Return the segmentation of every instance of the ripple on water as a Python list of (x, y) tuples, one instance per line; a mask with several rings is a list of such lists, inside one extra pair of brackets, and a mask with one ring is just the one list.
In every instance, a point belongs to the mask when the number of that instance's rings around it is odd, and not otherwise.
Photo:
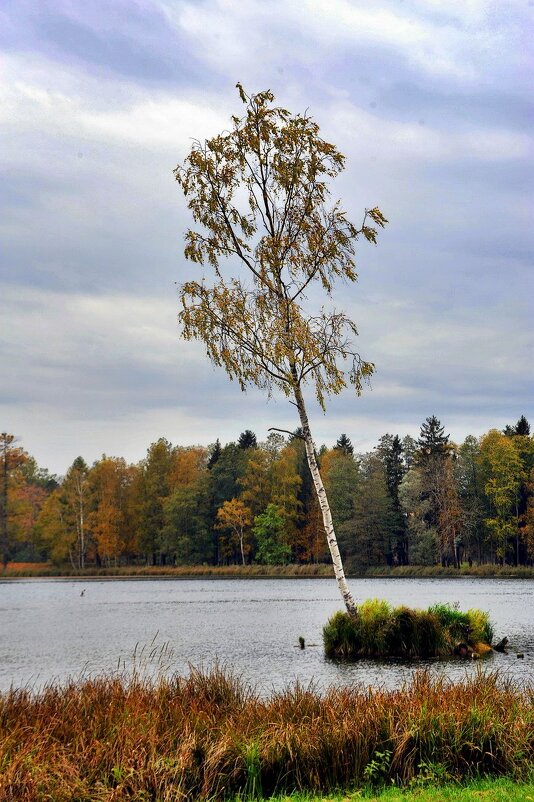
[[(0, 653), (0, 687), (40, 685), (50, 681), (116, 670), (118, 664), (131, 668), (134, 653), (156, 638), (151, 666), (144, 653), (146, 671), (158, 671), (158, 648), (167, 643), (164, 670), (186, 673), (190, 664), (207, 668), (218, 662), (226, 665), (266, 692), (296, 680), (322, 688), (332, 684), (356, 683), (365, 686), (398, 687), (422, 666), (458, 680), (477, 670), (478, 664), (457, 660), (422, 663), (362, 661), (344, 664), (323, 658), (321, 627), (334, 612), (342, 607), (334, 580), (328, 578), (267, 580), (241, 579), (166, 580), (157, 579), (95, 580), (84, 585), (85, 593), (80, 596), (80, 583), (69, 579), (0, 582), (2, 649)], [(357, 602), (376, 597), (386, 598), (390, 603), (426, 607), (437, 602), (458, 602), (462, 609), (477, 607), (490, 612), (498, 639), (505, 634), (510, 640), (510, 655), (494, 654), (482, 664), (519, 682), (532, 680), (534, 664), (534, 580), (459, 577), (455, 578), (409, 578), (353, 580), (349, 581)], [(300, 635), (311, 645), (303, 650), (296, 647)], [(525, 658), (519, 661), (514, 653), (525, 652)]]

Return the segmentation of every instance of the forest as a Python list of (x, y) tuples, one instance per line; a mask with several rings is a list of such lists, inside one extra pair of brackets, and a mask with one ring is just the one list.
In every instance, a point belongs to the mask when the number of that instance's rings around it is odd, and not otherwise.
[[(268, 565), (328, 563), (330, 558), (300, 430), (287, 437), (274, 431), (261, 443), (249, 428), (234, 442), (205, 446), (175, 446), (163, 437), (149, 446), (145, 458), (136, 465), (105, 454), (90, 467), (79, 455), (61, 478), (49, 473), (9, 433), (0, 434), (0, 553), (4, 568), (11, 562), (46, 562), (75, 569), (137, 565)], [(320, 446), (317, 456), (329, 498), (342, 556), (349, 572), (373, 566), (491, 564), (532, 565), (534, 561), (534, 440), (525, 416), (503, 430), (492, 429), (479, 438), (468, 435), (460, 445), (452, 442), (438, 419), (432, 415), (422, 423), (419, 437), (384, 434), (371, 452), (357, 455), (348, 436), (342, 433), (333, 447)]]

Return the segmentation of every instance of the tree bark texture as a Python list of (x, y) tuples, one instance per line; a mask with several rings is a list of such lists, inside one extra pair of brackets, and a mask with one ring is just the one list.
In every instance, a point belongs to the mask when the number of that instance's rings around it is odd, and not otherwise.
[(305, 445), (307, 459), (321, 510), (326, 537), (334, 568), (335, 577), (347, 611), (351, 617), (357, 617), (357, 607), (347, 583), (340, 554), (327, 495), (322, 480), (317, 462), (314, 442), (312, 437), (303, 397), (300, 387), (296, 386), (294, 390), (295, 401), (298, 409)]

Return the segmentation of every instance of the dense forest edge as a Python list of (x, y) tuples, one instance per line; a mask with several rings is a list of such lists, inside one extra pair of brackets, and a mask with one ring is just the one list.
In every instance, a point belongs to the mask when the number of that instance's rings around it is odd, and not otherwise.
[[(4, 577), (27, 576), (332, 576), (332, 568), (300, 430), (287, 437), (274, 432), (262, 443), (248, 428), (234, 441), (223, 446), (218, 440), (210, 446), (174, 446), (164, 437), (149, 446), (146, 457), (138, 465), (104, 455), (91, 466), (78, 456), (62, 478), (48, 473), (9, 433), (0, 434), (0, 553)], [(342, 433), (332, 449), (322, 445), (317, 454), (329, 498), (342, 557), (349, 576), (534, 576), (534, 440), (526, 417), (500, 431), (494, 428), (481, 437), (467, 436), (462, 444), (454, 444), (435, 415), (423, 421), (418, 439), (385, 434), (371, 452), (356, 455), (349, 437)]]
[(532, 780), (534, 765), (534, 688), (518, 688), (498, 675), (479, 672), (458, 683), (422, 671), (396, 691), (355, 687), (333, 687), (322, 693), (297, 683), (265, 697), (230, 671), (217, 667), (206, 673), (192, 668), (188, 676), (148, 678), (136, 672), (73, 681), (65, 686), (49, 685), (40, 690), (14, 689), (0, 695), (0, 802), (16, 799), (25, 802), (47, 798), (60, 802), (105, 799), (124, 800), (133, 798), (203, 800), (264, 798), (279, 793), (326, 793), (340, 788), (385, 787), (409, 788), (501, 777), (520, 783)]

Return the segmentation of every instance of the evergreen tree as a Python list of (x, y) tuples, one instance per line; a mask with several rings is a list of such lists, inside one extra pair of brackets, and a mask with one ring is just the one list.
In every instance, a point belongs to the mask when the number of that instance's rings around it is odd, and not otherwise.
[(430, 529), (436, 530), (442, 565), (457, 564), (457, 545), (460, 532), (460, 517), (458, 496), (452, 463), (454, 448), (449, 442), (449, 435), (444, 435), (444, 428), (435, 416), (430, 416), (422, 425), (418, 441), (417, 463), (421, 470), (422, 498), (428, 502), (425, 517)]
[(354, 517), (341, 525), (340, 530), (347, 552), (347, 562), (353, 567), (365, 567), (374, 565), (393, 564), (393, 545), (392, 538), (394, 510), (391, 497), (388, 491), (384, 467), (375, 453), (365, 455), (362, 461), (360, 478), (357, 491), (354, 497)]
[(402, 440), (402, 446), (405, 468), (407, 472), (414, 464), (416, 459), (417, 453), (417, 442), (414, 438), (407, 434)]
[(257, 439), (255, 433), (248, 429), (240, 434), (238, 441), (238, 447), (244, 450), (257, 447)]
[(354, 448), (349, 437), (343, 432), (338, 439), (335, 448), (340, 450), (346, 455), (352, 456), (354, 452)]
[(385, 434), (380, 440), (376, 452), (384, 467), (387, 487), (391, 498), (393, 510), (391, 518), (392, 523), (393, 561), (397, 564), (404, 565), (408, 563), (408, 552), (406, 519), (401, 506), (399, 496), (399, 486), (406, 472), (402, 442), (398, 435)]
[(240, 492), (240, 481), (244, 475), (250, 454), (246, 454), (246, 450), (242, 449), (234, 442), (227, 444), (222, 448), (220, 456), (216, 463), (212, 466), (210, 473), (210, 479), (215, 508), (221, 507), (223, 503), (239, 496)]
[(444, 428), (435, 415), (427, 418), (421, 426), (420, 436), (417, 442), (419, 449), (418, 459), (424, 463), (426, 459), (435, 455), (435, 454), (442, 455), (447, 452), (447, 445), (449, 441), (449, 435), (444, 435)]
[(526, 417), (522, 415), (519, 419), (515, 427), (515, 434), (521, 436), (530, 436), (530, 425)]
[(207, 465), (208, 470), (211, 470), (221, 456), (222, 449), (221, 446), (220, 441), (217, 437), (215, 444), (211, 447)]
[(518, 420), (515, 426), (511, 425), (506, 425), (502, 432), (505, 436), (510, 437), (518, 435), (523, 436), (530, 436), (530, 425), (528, 421), (523, 414)]

